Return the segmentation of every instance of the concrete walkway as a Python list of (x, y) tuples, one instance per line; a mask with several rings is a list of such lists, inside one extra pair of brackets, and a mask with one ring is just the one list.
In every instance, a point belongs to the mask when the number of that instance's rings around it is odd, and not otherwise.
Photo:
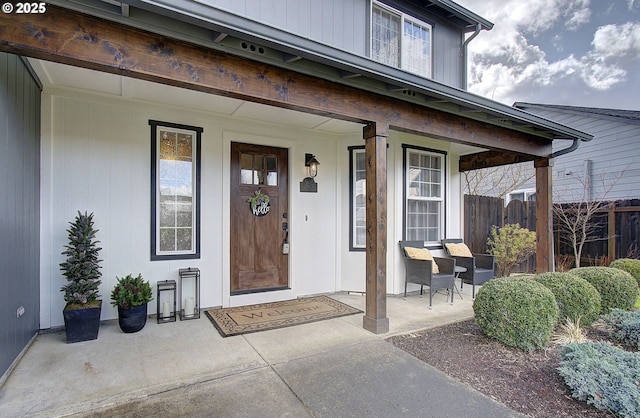
[[(464, 301), (456, 295), (453, 306), (445, 301), (445, 295), (435, 295), (433, 310), (428, 310), (428, 296), (391, 297), (387, 298), (387, 315), (390, 320), (390, 333), (375, 335), (363, 329), (361, 314), (292, 327), (226, 338), (222, 338), (204, 315), (199, 319), (158, 325), (151, 317), (143, 330), (134, 334), (122, 334), (115, 320), (101, 324), (98, 340), (66, 345), (64, 332), (39, 335), (0, 390), (0, 417), (110, 416), (147, 417), (201, 416), (217, 417), (510, 417), (519, 415), (506, 407), (454, 380), (385, 341), (387, 337), (473, 317), (469, 286), (463, 290)], [(365, 298), (357, 293), (328, 295), (364, 311)]]

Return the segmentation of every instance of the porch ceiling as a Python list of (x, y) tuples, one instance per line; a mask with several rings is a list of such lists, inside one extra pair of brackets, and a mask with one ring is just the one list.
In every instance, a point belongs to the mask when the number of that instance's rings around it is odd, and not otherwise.
[(244, 101), (232, 98), (186, 89), (113, 74), (36, 59), (28, 59), (43, 84), (45, 90), (58, 88), (67, 89), (75, 89), (94, 93), (162, 104), (170, 98), (170, 105), (222, 115), (247, 119), (336, 134), (362, 134), (362, 125), (356, 123)]
[[(167, 104), (167, 98), (171, 98), (171, 105), (221, 115), (269, 123), (339, 135), (362, 135), (362, 124), (241, 100), (147, 81), (33, 58), (28, 59), (43, 85), (46, 92), (55, 89), (66, 89), (90, 92), (107, 96), (124, 97), (129, 99), (161, 104)], [(461, 155), (476, 153), (483, 149), (462, 144), (450, 143), (450, 151)]]

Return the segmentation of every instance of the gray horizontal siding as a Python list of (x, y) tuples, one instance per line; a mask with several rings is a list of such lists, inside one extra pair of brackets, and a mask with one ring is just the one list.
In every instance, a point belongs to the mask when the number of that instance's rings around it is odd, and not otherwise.
[(207, 3), (213, 6), (267, 25), (272, 26), (293, 34), (316, 41), (363, 56), (367, 55), (367, 43), (368, 33), (367, 18), (370, 8), (368, 0), (229, 0), (211, 0)]
[[(640, 175), (640, 123), (605, 117), (600, 117), (587, 113), (566, 112), (554, 109), (526, 108), (527, 111), (593, 135), (594, 139), (589, 142), (582, 142), (576, 151), (557, 157), (554, 166), (554, 190), (557, 196), (567, 199), (569, 194), (577, 192), (580, 186), (580, 179), (585, 179), (585, 160), (591, 160), (591, 192), (593, 198), (610, 200), (640, 198), (640, 188), (637, 181)], [(567, 147), (570, 143), (566, 141), (554, 141), (554, 151)]]
[[(369, 57), (369, 27), (371, 8), (371, 0), (209, 0), (208, 4), (234, 14), (277, 28), (295, 35), (361, 56)], [(432, 25), (433, 29), (433, 80), (458, 88), (462, 88), (463, 58), (460, 53), (463, 38), (462, 29), (445, 20), (408, 7), (402, 10), (419, 18)], [(398, 7), (397, 1), (391, 6)]]
[[(0, 375), (4, 374), (38, 330), (39, 326), (39, 208), (40, 89), (23, 61), (15, 55), (0, 53), (0, 150), (0, 237), (0, 331)], [(26, 309), (24, 315), (17, 319), (17, 309), (22, 306)]]

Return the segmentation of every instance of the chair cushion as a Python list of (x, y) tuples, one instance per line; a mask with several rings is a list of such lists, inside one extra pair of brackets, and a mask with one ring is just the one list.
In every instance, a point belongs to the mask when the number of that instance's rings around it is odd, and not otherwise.
[(424, 260), (432, 260), (432, 274), (439, 274), (439, 268), (433, 257), (431, 253), (428, 248), (423, 248), (405, 247), (405, 251), (408, 257), (413, 259)]
[(446, 247), (451, 256), (456, 256), (469, 257), (473, 257), (472, 253), (468, 247), (465, 243), (445, 243)]

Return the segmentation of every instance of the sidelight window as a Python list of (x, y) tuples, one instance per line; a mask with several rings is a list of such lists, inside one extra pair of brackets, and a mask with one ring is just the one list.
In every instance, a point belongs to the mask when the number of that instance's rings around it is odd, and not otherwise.
[(354, 251), (365, 250), (366, 246), (366, 179), (365, 150), (363, 146), (357, 147), (349, 147), (350, 165), (350, 212), (350, 250)]
[(200, 233), (199, 229), (200, 217), (199, 205), (200, 183), (200, 144), (202, 128), (193, 127), (162, 122), (150, 121), (152, 136), (152, 197), (151, 260), (167, 259), (200, 258)]

